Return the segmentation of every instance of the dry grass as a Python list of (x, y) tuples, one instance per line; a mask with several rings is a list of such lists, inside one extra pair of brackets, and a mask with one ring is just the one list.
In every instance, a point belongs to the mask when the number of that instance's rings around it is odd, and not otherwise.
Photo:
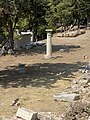
[[(54, 101), (53, 97), (52, 97), (54, 94), (62, 91), (71, 84), (71, 80), (76, 79), (82, 74), (78, 72), (78, 68), (87, 62), (90, 61), (90, 31), (88, 31), (84, 34), (74, 38), (67, 38), (57, 37), (53, 36), (53, 54), (54, 58), (50, 59), (44, 59), (45, 51), (45, 46), (42, 46), (36, 47), (30, 50), (24, 51), (19, 52), (19, 56), (18, 54), (17, 57), (8, 55), (0, 58), (0, 115), (2, 116), (9, 117), (14, 116), (18, 108), (18, 106), (12, 106), (10, 105), (14, 99), (19, 98), (20, 104), (23, 108), (24, 107), (31, 109), (35, 111), (44, 112), (46, 111), (57, 112), (61, 113), (64, 112), (67, 106), (67, 103), (63, 103), (58, 101)], [(26, 73), (22, 74), (18, 72), (18, 63), (25, 63), (26, 65)], [(84, 55), (86, 55), (89, 57), (86, 59), (84, 59)], [(60, 52), (60, 49), (64, 49), (64, 52)], [(61, 76), (59, 73), (63, 73)], [(66, 73), (64, 74), (64, 70)]]

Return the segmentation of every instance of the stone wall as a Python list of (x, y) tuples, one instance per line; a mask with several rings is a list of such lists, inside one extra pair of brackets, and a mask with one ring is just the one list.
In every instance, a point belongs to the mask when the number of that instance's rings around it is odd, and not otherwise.
[(21, 48), (25, 48), (27, 44), (30, 44), (31, 40), (31, 35), (29, 34), (27, 35), (22, 35), (22, 36), (20, 40), (15, 40), (15, 49), (17, 49), (17, 50)]

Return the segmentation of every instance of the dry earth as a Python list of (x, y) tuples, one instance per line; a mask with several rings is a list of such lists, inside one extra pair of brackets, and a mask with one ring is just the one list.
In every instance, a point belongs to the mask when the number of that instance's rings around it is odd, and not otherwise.
[[(79, 73), (78, 70), (83, 64), (85, 64), (90, 61), (90, 32), (88, 29), (85, 34), (79, 36), (74, 38), (65, 38), (55, 36), (58, 34), (53, 35), (53, 58), (51, 59), (46, 59), (44, 58), (45, 54), (45, 46), (39, 46), (29, 50), (21, 51), (15, 56), (8, 55), (0, 57), (0, 116), (9, 117), (10, 117), (14, 116), (18, 108), (21, 106), (26, 108), (31, 109), (34, 111), (43, 112), (56, 112), (61, 114), (65, 111), (67, 107), (67, 103), (65, 102), (54, 101), (53, 96), (56, 93), (62, 92), (65, 88), (71, 85), (71, 80), (79, 78), (82, 73)], [(18, 63), (25, 63), (26, 65), (26, 72), (23, 74), (18, 72)], [(12, 102), (15, 98), (19, 98), (20, 106), (13, 106), (11, 106)], [(88, 58), (84, 59), (84, 55), (88, 55)], [(63, 53), (62, 49), (64, 49)]]

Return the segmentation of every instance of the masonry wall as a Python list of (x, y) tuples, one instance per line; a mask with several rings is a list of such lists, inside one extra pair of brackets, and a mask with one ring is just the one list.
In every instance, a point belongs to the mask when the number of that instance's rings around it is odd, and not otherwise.
[(26, 48), (24, 47), (28, 44), (30, 44), (31, 40), (31, 35), (30, 34), (28, 35), (22, 35), (22, 38), (19, 40), (15, 40), (15, 44), (14, 42), (15, 46), (15, 49)]

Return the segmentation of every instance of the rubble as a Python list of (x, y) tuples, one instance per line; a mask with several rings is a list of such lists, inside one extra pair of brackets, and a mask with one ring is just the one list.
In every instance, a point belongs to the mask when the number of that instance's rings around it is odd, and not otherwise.
[(49, 112), (39, 112), (38, 115), (38, 119), (41, 120), (63, 120), (63, 116), (61, 115), (56, 115), (55, 113)]
[[(80, 77), (78, 78), (80, 79), (76, 79), (72, 81), (72, 86), (67, 88), (63, 92), (59, 94), (53, 95), (54, 100), (62, 102), (67, 102), (69, 103), (69, 107), (68, 105), (67, 110), (64, 116), (60, 115), (56, 115), (56, 113), (46, 112), (35, 112), (31, 110), (24, 108), (19, 108), (16, 114), (16, 118), (7, 119), (3, 118), (0, 117), (0, 120), (90, 120), (90, 73), (85, 73)], [(12, 106), (16, 105), (18, 103), (19, 99), (20, 98), (16, 98), (12, 103)]]
[(86, 32), (83, 28), (82, 30), (80, 29), (81, 30), (70, 31), (66, 31), (62, 33), (58, 33), (58, 35), (56, 36), (61, 37), (77, 37), (77, 36), (85, 33)]

